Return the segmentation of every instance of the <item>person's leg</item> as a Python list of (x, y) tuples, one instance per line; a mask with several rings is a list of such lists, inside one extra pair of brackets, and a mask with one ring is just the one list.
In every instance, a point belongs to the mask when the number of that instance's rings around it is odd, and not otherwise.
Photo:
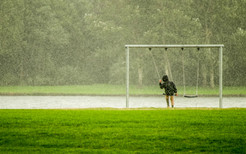
[(167, 108), (169, 108), (169, 96), (168, 95), (164, 96), (166, 97)]
[(173, 108), (174, 106), (174, 96), (170, 96), (171, 104)]

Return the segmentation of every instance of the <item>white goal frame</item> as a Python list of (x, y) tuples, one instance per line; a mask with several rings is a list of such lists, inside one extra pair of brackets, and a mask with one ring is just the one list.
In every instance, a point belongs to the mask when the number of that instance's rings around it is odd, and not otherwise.
[(219, 50), (219, 87), (219, 108), (222, 108), (223, 106), (223, 99), (222, 101), (223, 95), (223, 81), (222, 83), (223, 77), (222, 79), (223, 71), (223, 49), (224, 45), (222, 44), (205, 44), (201, 45), (125, 45), (126, 57), (126, 108), (129, 108), (129, 64), (130, 48), (166, 48), (164, 49), (173, 48), (182, 48), (180, 49), (189, 48), (218, 48)]

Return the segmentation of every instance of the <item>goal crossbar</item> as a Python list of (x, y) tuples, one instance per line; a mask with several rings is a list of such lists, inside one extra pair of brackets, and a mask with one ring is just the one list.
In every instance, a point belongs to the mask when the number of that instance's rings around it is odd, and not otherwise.
[(147, 45), (141, 44), (143, 45), (125, 45), (126, 55), (126, 108), (129, 108), (129, 65), (130, 67), (129, 62), (130, 48), (166, 48), (164, 49), (173, 48), (182, 48), (180, 49), (189, 48), (218, 48), (219, 50), (219, 87), (219, 108), (222, 108), (222, 96), (223, 90), (222, 92), (223, 86), (222, 79), (224, 78), (222, 77), (223, 71), (223, 49), (224, 45), (222, 44), (204, 44), (196, 45), (191, 44), (171, 45)]

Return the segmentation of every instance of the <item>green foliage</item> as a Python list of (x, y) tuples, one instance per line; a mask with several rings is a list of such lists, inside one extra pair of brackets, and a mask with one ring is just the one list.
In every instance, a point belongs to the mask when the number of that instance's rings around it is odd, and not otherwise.
[[(240, 62), (246, 61), (246, 54), (245, 50), (241, 50), (241, 48), (246, 49), (246, 44), (244, 43), (246, 39), (246, 30), (239, 28), (238, 28), (236, 32), (231, 36), (231, 47), (233, 51), (236, 51), (232, 54), (233, 53), (224, 53), (229, 56), (228, 57), (226, 60), (226, 61), (228, 64), (227, 68), (225, 73), (227, 76), (228, 79), (230, 79), (226, 81), (228, 85), (238, 85), (236, 86), (244, 85), (244, 81), (243, 79), (245, 75), (246, 66), (244, 65), (240, 65), (239, 61)], [(231, 68), (238, 73), (232, 73), (229, 68)]]
[(161, 109), (133, 110), (104, 110), (0, 110), (0, 152), (3, 153), (67, 153), (170, 153), (186, 153), (190, 152), (197, 153), (203, 152), (208, 153), (245, 153), (245, 145), (246, 141), (245, 130), (246, 123), (245, 118), (246, 114), (245, 109), (184, 109), (166, 110)]
[(62, 67), (57, 70), (57, 75), (56, 73), (57, 79), (56, 84), (58, 85), (62, 84), (69, 85), (75, 85), (79, 83), (79, 79), (80, 75), (79, 76), (78, 69), (76, 68), (74, 68), (70, 66), (64, 66), (66, 67)]
[[(2, 0), (0, 3), (0, 17), (1, 21), (0, 26), (0, 81), (1, 85), (52, 85), (83, 84), (99, 83), (102, 84), (124, 84), (125, 64), (124, 44), (225, 44), (224, 53), (224, 83), (231, 86), (244, 85), (243, 79), (245, 72), (244, 63), (245, 35), (241, 32), (245, 32), (245, 10), (246, 2), (242, 0), (237, 1), (223, 0), (215, 1), (211, 0), (189, 1), (176, 1), (161, 0), (147, 1), (137, 0), (133, 1), (129, 0), (120, 0), (88, 1), (84, 0), (70, 1), (50, 1)], [(139, 54), (132, 53), (133, 62), (131, 64), (131, 82), (135, 84), (153, 84), (156, 79), (154, 68), (147, 52)], [(215, 51), (203, 52), (200, 67), (200, 85), (213, 87), (216, 86), (218, 80), (217, 73), (217, 56)], [(159, 51), (154, 54), (161, 73), (172, 72), (173, 79), (176, 77), (178, 84), (182, 79), (180, 73), (180, 67), (182, 64), (179, 57), (180, 53), (171, 54), (168, 52)], [(189, 66), (187, 72), (192, 77), (196, 76), (190, 70), (196, 69), (197, 65), (192, 62), (195, 58), (196, 54), (192, 53), (190, 57), (186, 55), (185, 65)]]
[(2, 78), (1, 85), (7, 86), (8, 85), (17, 85), (18, 83), (18, 79), (14, 74), (8, 73), (6, 74), (4, 74)]

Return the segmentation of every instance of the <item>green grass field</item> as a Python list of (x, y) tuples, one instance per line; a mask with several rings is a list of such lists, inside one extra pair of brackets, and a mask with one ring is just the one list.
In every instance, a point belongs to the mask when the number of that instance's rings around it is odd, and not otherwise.
[(84, 110), (0, 110), (0, 153), (174, 153), (187, 153), (191, 152), (196, 153), (246, 153), (246, 109), (158, 109), (133, 109), (129, 110), (115, 109), (86, 109)]
[[(1, 86), (0, 89), (0, 95), (125, 95), (126, 91), (125, 85), (103, 85), (99, 84), (99, 85), (95, 84), (97, 85), (91, 85), (69, 86)], [(130, 86), (130, 94), (133, 95), (160, 95), (163, 91), (157, 85), (155, 86), (145, 86), (141, 88), (139, 88), (136, 86)], [(246, 87), (224, 87), (223, 90), (223, 95), (234, 96), (246, 96)], [(198, 91), (200, 95), (214, 95), (218, 96), (219, 92), (219, 91), (218, 87), (213, 89), (210, 88), (200, 87)], [(195, 87), (185, 87), (187, 88), (186, 93), (189, 94), (195, 94)], [(181, 96), (183, 93), (183, 87), (178, 87), (178, 92)]]

